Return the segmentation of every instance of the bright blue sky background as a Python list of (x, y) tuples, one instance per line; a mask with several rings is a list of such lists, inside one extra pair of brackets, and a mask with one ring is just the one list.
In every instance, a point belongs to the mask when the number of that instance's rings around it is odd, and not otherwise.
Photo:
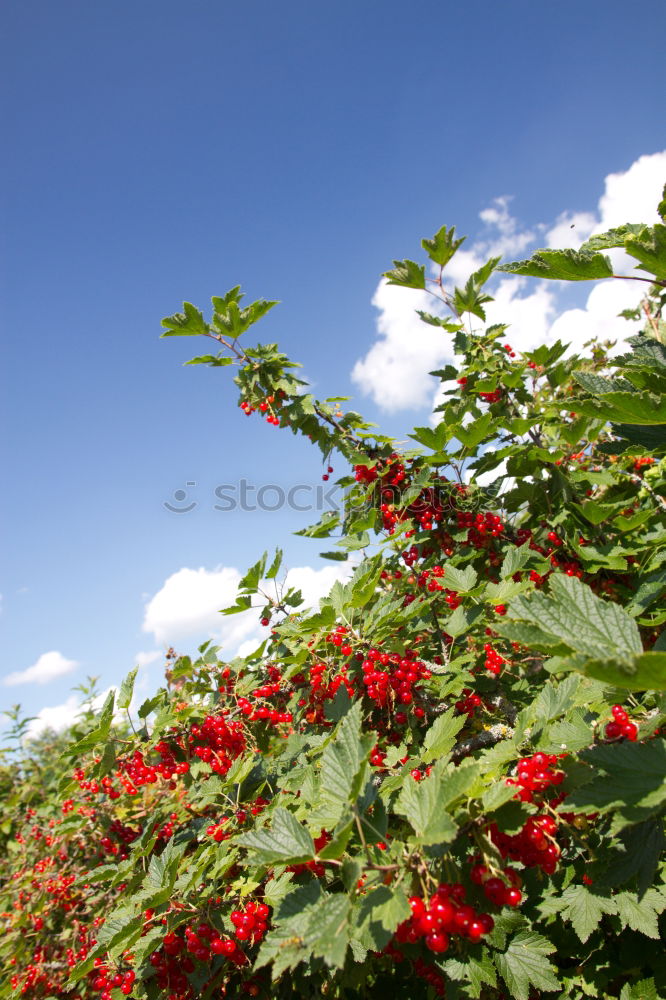
[[(287, 542), (289, 564), (317, 566), (317, 545), (287, 534), (313, 518), (295, 513), (228, 515), (212, 510), (214, 485), (246, 477), (257, 482), (319, 481), (318, 457), (285, 433), (242, 417), (227, 372), (180, 366), (199, 346), (191, 340), (159, 341), (160, 321), (186, 298), (200, 305), (240, 282), (250, 295), (283, 300), (260, 330), (301, 361), (320, 394), (353, 394), (355, 406), (397, 433), (427, 418), (428, 405), (383, 416), (374, 399), (364, 398), (349, 373), (377, 336), (372, 296), (391, 257), (417, 254), (419, 240), (446, 222), (474, 235), (482, 228), (477, 214), (499, 195), (514, 195), (510, 209), (524, 227), (553, 223), (563, 211), (595, 211), (607, 173), (626, 171), (637, 158), (664, 148), (658, 95), (664, 94), (663, 2), (646, 0), (637, 13), (619, 0), (561, 0), (557, 5), (518, 0), (469, 4), (426, 0), (410, 5), (387, 0), (269, 3), (264, 0), (119, 0), (105, 4), (71, 0), (10, 0), (4, 6), (2, 89), (4, 95), (3, 402), (5, 427), (2, 570), (4, 673), (23, 672), (51, 650), (80, 666), (49, 683), (0, 686), (0, 708), (20, 700), (29, 712), (68, 703), (69, 689), (87, 674), (100, 674), (102, 687), (119, 681), (139, 653), (164, 646), (142, 629), (145, 602), (182, 568), (244, 567), (274, 542)], [(162, 505), (189, 480), (199, 507), (189, 515), (169, 514)]]

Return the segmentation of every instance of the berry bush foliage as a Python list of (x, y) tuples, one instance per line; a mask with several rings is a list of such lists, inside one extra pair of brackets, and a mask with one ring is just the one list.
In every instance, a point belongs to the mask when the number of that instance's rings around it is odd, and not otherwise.
[[(325, 557), (348, 562), (349, 572), (313, 610), (283, 581), (280, 552), (260, 559), (243, 578), (232, 614), (253, 608), (268, 637), (250, 657), (227, 660), (208, 642), (194, 658), (167, 653), (166, 685), (129, 716), (134, 673), (59, 749), (46, 745), (4, 757), (0, 876), (2, 999), (211, 1000), (228, 997), (533, 998), (651, 1000), (666, 996), (666, 958), (658, 945), (666, 895), (664, 860), (666, 669), (666, 329), (666, 225), (627, 225), (592, 238), (579, 250), (541, 250), (528, 260), (501, 265), (491, 259), (460, 288), (448, 285), (445, 267), (462, 241), (447, 227), (422, 242), (426, 262), (395, 261), (388, 282), (433, 293), (434, 312), (420, 314), (434, 336), (451, 338), (457, 362), (437, 372), (443, 391), (434, 424), (415, 428), (408, 447), (380, 434), (338, 398), (316, 401), (275, 343), (246, 348), (241, 337), (276, 304), (263, 300), (244, 306), (239, 287), (214, 299), (210, 323), (191, 303), (164, 321), (165, 336), (203, 336), (215, 342), (214, 351), (188, 363), (233, 367), (244, 413), (303, 437), (322, 452), (324, 480), (343, 468), (344, 509), (327, 513), (301, 533), (330, 546)], [(560, 342), (523, 353), (513, 349), (505, 325), (486, 326), (487, 282), (496, 270), (546, 280), (616, 280), (606, 250), (619, 247), (633, 257), (647, 296), (632, 317), (646, 323), (621, 355), (596, 340), (578, 357)]]

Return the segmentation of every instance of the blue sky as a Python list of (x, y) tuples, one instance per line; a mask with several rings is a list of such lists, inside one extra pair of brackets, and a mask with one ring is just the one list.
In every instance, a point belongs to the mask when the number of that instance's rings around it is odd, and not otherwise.
[[(579, 234), (636, 207), (666, 178), (658, 96), (664, 92), (663, 3), (645, 2), (638, 15), (616, 0), (536, 4), (522, 0), (474, 4), (341, 0), (337, 4), (150, 0), (99, 3), (11, 0), (4, 6), (4, 114), (2, 286), (4, 451), (2, 598), (3, 673), (0, 708), (16, 703), (58, 725), (72, 715), (71, 688), (89, 674), (99, 675), (101, 688), (117, 683), (142, 653), (144, 690), (159, 681), (159, 652), (172, 640), (185, 652), (215, 627), (215, 608), (260, 551), (281, 542), (313, 600), (330, 581), (314, 544), (288, 534), (313, 518), (287, 509), (273, 513), (215, 511), (214, 488), (221, 483), (319, 483), (322, 470), (317, 456), (287, 434), (246, 418), (237, 409), (228, 372), (180, 366), (197, 348), (190, 340), (159, 341), (160, 320), (187, 299), (201, 305), (240, 282), (250, 295), (282, 300), (258, 331), (301, 361), (318, 394), (352, 394), (355, 406), (397, 435), (429, 417), (434, 389), (417, 374), (443, 351), (424, 341), (409, 354), (413, 303), (393, 298), (377, 282), (393, 257), (415, 255), (420, 239), (446, 222), (474, 238), (464, 265), (498, 247), (509, 256), (572, 229)], [(600, 302), (537, 291), (528, 283), (497, 296), (514, 324), (519, 345), (555, 326), (574, 340), (583, 319), (602, 315)], [(163, 505), (184, 487), (198, 506), (188, 514), (170, 513)], [(250, 625), (225, 639), (232, 647), (254, 635)]]

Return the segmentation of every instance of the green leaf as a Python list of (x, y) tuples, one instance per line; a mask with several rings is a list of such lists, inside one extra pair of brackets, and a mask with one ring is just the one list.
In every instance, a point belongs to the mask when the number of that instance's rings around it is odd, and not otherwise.
[(457, 426), (455, 432), (456, 436), (466, 448), (472, 449), (490, 435), (491, 429), (495, 423), (495, 420), (491, 413), (487, 412), (469, 423), (467, 427)]
[(446, 226), (442, 226), (432, 239), (422, 238), (421, 245), (433, 262), (443, 267), (446, 265), (466, 238), (466, 237), (455, 238), (455, 227), (451, 227), (448, 231)]
[(464, 289), (456, 287), (453, 294), (455, 308), (457, 313), (469, 312), (485, 321), (486, 315), (482, 305), (493, 300), (491, 296), (480, 291), (499, 261), (499, 257), (490, 260), (480, 269), (472, 274), (466, 283)]
[(634, 983), (625, 983), (620, 994), (620, 1000), (661, 1000), (660, 996), (657, 992), (653, 978), (648, 979), (644, 979)]
[(575, 400), (576, 412), (601, 420), (630, 425), (660, 425), (666, 423), (666, 400), (647, 391), (637, 392), (617, 392), (613, 391), (597, 398)]
[(208, 333), (210, 328), (204, 320), (202, 312), (189, 302), (183, 302), (183, 313), (177, 313), (162, 320), (161, 325), (167, 328), (161, 337), (203, 335)]
[[(649, 651), (632, 657), (609, 657), (605, 659), (588, 659), (582, 668), (585, 675), (619, 687), (634, 691), (654, 690), (659, 691), (666, 690), (666, 652)], [(572, 665), (574, 669), (579, 669), (579, 664)]]
[(626, 251), (640, 262), (638, 268), (647, 272), (662, 280), (666, 278), (666, 226), (657, 223), (651, 229), (646, 227), (639, 235), (631, 235), (627, 237), (624, 244)]
[(560, 899), (561, 907), (560, 914), (563, 920), (571, 922), (574, 929), (581, 942), (585, 943), (599, 924), (604, 914), (615, 914), (618, 908), (616, 900), (608, 895), (602, 895), (596, 890), (591, 890), (584, 885), (571, 885), (562, 892)]
[(364, 561), (355, 571), (349, 584), (351, 590), (350, 603), (353, 608), (361, 608), (368, 604), (375, 592), (378, 585), (383, 567), (381, 557), (377, 556)]
[(241, 309), (239, 303), (242, 296), (231, 298), (227, 296), (224, 300), (213, 298), (215, 313), (213, 319), (213, 325), (219, 332), (232, 339), (236, 339), (244, 333), (278, 303), (274, 301), (260, 299)]
[(269, 568), (266, 572), (266, 579), (274, 579), (276, 576), (282, 564), (283, 551), (277, 547), (274, 558)]
[(132, 698), (135, 680), (139, 667), (135, 667), (127, 676), (123, 681), (120, 688), (117, 705), (118, 709), (123, 710), (128, 709)]
[(588, 501), (583, 504), (575, 504), (575, 507), (589, 523), (595, 526), (605, 521), (611, 519), (621, 509), (627, 505), (625, 501), (619, 504), (603, 504), (593, 501)]
[(228, 366), (234, 363), (231, 357), (220, 354), (217, 355), (209, 355), (197, 356), (184, 363), (185, 366), (191, 365), (206, 364), (213, 366)]
[(445, 587), (459, 593), (465, 593), (471, 591), (475, 587), (478, 577), (476, 572), (472, 566), (466, 566), (464, 569), (460, 567), (455, 567), (446, 562), (444, 574), (441, 579)]
[(601, 279), (613, 276), (612, 266), (608, 257), (599, 253), (589, 253), (567, 249), (563, 250), (541, 249), (535, 252), (530, 259), (508, 263), (497, 267), (498, 271), (512, 274), (557, 280), (567, 280), (572, 281)]
[(253, 852), (260, 863), (268, 865), (275, 864), (296, 864), (312, 860), (315, 854), (314, 843), (310, 834), (287, 809), (278, 806), (273, 813), (271, 830), (263, 829), (240, 835), (235, 842)]
[(640, 900), (635, 893), (624, 891), (616, 894), (614, 898), (617, 905), (617, 913), (624, 926), (628, 926), (632, 929), (652, 939), (659, 939), (658, 916), (666, 907), (666, 897), (651, 887)]
[(574, 372), (573, 377), (586, 391), (595, 396), (604, 395), (610, 392), (617, 391), (626, 391), (631, 392), (635, 391), (631, 382), (623, 378), (611, 378), (592, 373), (580, 372)]
[(529, 541), (522, 545), (509, 548), (505, 556), (500, 569), (500, 579), (504, 580), (512, 578), (514, 574), (522, 569), (529, 560), (532, 555), (532, 549), (531, 551)]
[(429, 325), (440, 327), (447, 332), (454, 333), (458, 331), (462, 328), (462, 324), (448, 321), (443, 318), (421, 310), (416, 310), (421, 320)]
[(619, 814), (616, 828), (621, 829), (623, 825), (643, 821), (659, 810), (666, 799), (666, 747), (662, 741), (654, 740), (644, 743), (629, 743), (601, 745), (580, 753), (581, 758), (592, 765), (599, 773), (590, 782), (573, 790), (567, 801), (567, 809), (605, 812), (615, 809)]
[(353, 804), (360, 793), (365, 775), (367, 759), (374, 742), (371, 734), (362, 735), (362, 705), (358, 700), (337, 725), (332, 741), (325, 747), (321, 761), (322, 803), (329, 819), (329, 823), (338, 821), (345, 807)]
[(258, 969), (273, 962), (273, 980), (277, 979), (282, 972), (314, 957), (322, 958), (329, 967), (341, 968), (344, 963), (349, 939), (348, 921), (351, 904), (346, 894), (319, 894), (319, 898), (314, 902), (302, 905), (312, 894), (308, 887), (306, 893), (296, 890), (284, 899), (279, 911), (276, 925), (264, 939), (254, 968)]
[(530, 931), (522, 931), (511, 940), (504, 953), (495, 953), (494, 960), (496, 967), (506, 984), (514, 1000), (528, 1000), (531, 986), (539, 990), (554, 991), (560, 988), (555, 969), (546, 956), (557, 950), (555, 946), (544, 937)]
[(265, 551), (261, 558), (251, 567), (247, 570), (245, 574), (241, 579), (238, 586), (239, 591), (249, 593), (255, 593), (258, 587), (265, 570), (267, 555)]
[(369, 891), (359, 900), (352, 913), (352, 918), (356, 926), (354, 936), (359, 939), (366, 951), (381, 951), (389, 942), (399, 924), (411, 916), (411, 911), (406, 894), (401, 886), (393, 887), (381, 885)]
[(439, 782), (434, 774), (418, 782), (407, 775), (402, 790), (395, 804), (395, 810), (401, 815), (405, 816), (415, 832), (417, 842), (423, 845), (429, 845), (452, 842), (457, 833), (457, 827), (450, 815), (444, 811), (439, 800)]
[(423, 265), (419, 265), (413, 261), (407, 259), (402, 261), (398, 260), (393, 261), (394, 266), (393, 270), (385, 272), (383, 276), (386, 278), (389, 285), (395, 285), (420, 289), (425, 289), (426, 285), (425, 278), (425, 269)]
[(572, 650), (593, 658), (610, 657), (632, 659), (634, 654), (642, 652), (642, 645), (638, 629), (633, 619), (618, 605), (597, 597), (590, 588), (575, 577), (558, 574), (550, 578), (550, 594), (535, 592), (529, 598), (520, 596), (510, 604), (510, 617), (530, 622), (568, 645)]
[(425, 734), (423, 742), (422, 759), (425, 763), (447, 755), (455, 745), (457, 736), (467, 721), (464, 715), (455, 716), (455, 708), (451, 708), (441, 715), (434, 721)]
[(644, 894), (654, 878), (662, 852), (666, 846), (666, 841), (663, 826), (659, 819), (650, 819), (626, 828), (620, 835), (617, 853), (605, 864), (602, 878), (604, 884), (614, 888), (625, 883), (630, 879), (637, 878), (639, 894)]
[(591, 237), (580, 246), (580, 251), (588, 253), (615, 248), (624, 248), (626, 237), (630, 235), (636, 235), (646, 228), (644, 224), (635, 224), (627, 223)]

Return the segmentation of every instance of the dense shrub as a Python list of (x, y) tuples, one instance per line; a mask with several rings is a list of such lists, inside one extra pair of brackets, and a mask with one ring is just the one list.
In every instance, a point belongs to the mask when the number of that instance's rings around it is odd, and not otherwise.
[(302, 534), (329, 541), (328, 557), (354, 566), (314, 611), (281, 580), (281, 554), (261, 558), (244, 576), (232, 614), (254, 608), (269, 636), (250, 657), (225, 661), (209, 642), (194, 657), (167, 655), (166, 685), (129, 717), (134, 673), (96, 716), (85, 716), (69, 744), (48, 741), (5, 757), (0, 773), (4, 808), (0, 868), (1, 956), (8, 973), (0, 997), (192, 1000), (197, 997), (466, 997), (657, 998), (666, 987), (666, 964), (657, 943), (666, 897), (663, 862), (666, 756), (663, 736), (666, 678), (666, 343), (661, 315), (666, 289), (666, 226), (629, 225), (592, 239), (579, 251), (544, 251), (500, 270), (549, 280), (615, 280), (605, 249), (623, 246), (637, 261), (646, 290), (644, 332), (631, 338), (627, 352), (610, 360), (607, 343), (592, 343), (586, 357), (571, 355), (562, 343), (518, 354), (504, 325), (484, 328), (487, 283), (500, 261), (492, 260), (455, 291), (446, 284), (446, 265), (461, 242), (446, 227), (422, 244), (430, 263), (398, 261), (386, 277), (393, 284), (432, 291), (439, 305), (423, 318), (437, 336), (452, 338), (458, 362), (436, 373), (445, 388), (436, 424), (413, 429), (414, 448), (400, 448), (334, 399), (316, 401), (294, 373), (296, 367), (272, 343), (243, 348), (240, 339), (275, 303), (242, 304), (239, 288), (214, 301), (211, 323), (192, 305), (164, 321), (167, 336), (202, 335), (218, 343), (195, 363), (235, 367), (243, 411), (307, 439), (323, 453), (326, 478), (344, 468), (345, 510), (329, 513)]

